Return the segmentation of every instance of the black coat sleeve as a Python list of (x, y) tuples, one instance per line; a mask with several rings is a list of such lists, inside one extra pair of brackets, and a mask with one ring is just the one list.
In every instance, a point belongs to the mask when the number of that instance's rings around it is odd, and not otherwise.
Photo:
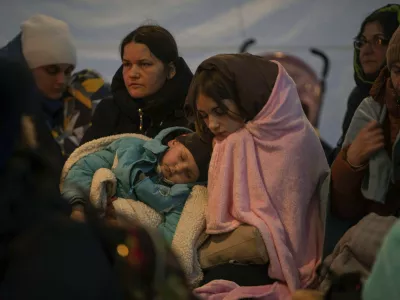
[(51, 132), (47, 126), (40, 118), (40, 116), (35, 116), (34, 120), (34, 124), (38, 143), (38, 147), (37, 152), (42, 156), (44, 160), (48, 162), (53, 169), (57, 175), (56, 183), (58, 187), (59, 181), (59, 177), (61, 176), (61, 172), (65, 162), (65, 158), (62, 154), (61, 149), (58, 143), (56, 142), (51, 134)]
[(81, 141), (81, 145), (92, 140), (111, 135), (113, 135), (116, 124), (116, 120), (118, 116), (118, 110), (112, 98), (106, 98), (100, 102), (96, 108), (95, 112), (92, 119), (92, 125), (87, 130)]

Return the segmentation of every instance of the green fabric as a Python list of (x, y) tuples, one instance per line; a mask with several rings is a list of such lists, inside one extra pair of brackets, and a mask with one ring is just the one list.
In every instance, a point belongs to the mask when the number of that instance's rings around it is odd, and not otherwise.
[(399, 254), (400, 246), (400, 223), (398, 220), (386, 237), (378, 254), (370, 276), (367, 280), (363, 288), (363, 300), (379, 300), (383, 299), (388, 300), (396, 300), (400, 299), (400, 258)]

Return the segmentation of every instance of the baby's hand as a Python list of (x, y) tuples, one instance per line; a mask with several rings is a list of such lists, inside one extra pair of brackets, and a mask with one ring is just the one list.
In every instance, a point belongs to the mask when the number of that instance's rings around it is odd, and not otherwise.
[(112, 197), (108, 197), (107, 202), (107, 204), (105, 212), (105, 219), (110, 220), (114, 220), (118, 219), (116, 217), (115, 209), (113, 205), (113, 201), (117, 199), (117, 197), (113, 196)]
[(147, 176), (142, 172), (141, 172), (138, 177), (138, 180), (139, 182), (144, 180)]
[(72, 207), (72, 212), (70, 217), (74, 220), (79, 222), (83, 222), (85, 221), (85, 217), (84, 208), (82, 205), (76, 205)]
[(112, 198), (109, 198), (107, 202), (107, 205), (105, 213), (105, 220), (108, 225), (114, 226), (118, 226), (119, 224), (116, 214), (115, 209), (112, 202), (115, 200), (113, 196)]

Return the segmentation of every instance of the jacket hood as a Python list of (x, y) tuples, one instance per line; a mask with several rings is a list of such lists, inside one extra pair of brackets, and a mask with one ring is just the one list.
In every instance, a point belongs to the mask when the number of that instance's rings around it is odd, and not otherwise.
[(8, 59), (16, 61), (28, 68), (26, 61), (23, 55), (22, 50), (21, 33), (20, 33), (10, 41), (7, 45), (0, 49), (0, 54), (3, 56), (8, 58)]
[(183, 127), (171, 127), (160, 131), (160, 132), (156, 137), (152, 139), (145, 143), (144, 147), (155, 154), (160, 154), (164, 152), (168, 149), (168, 142), (183, 134), (191, 133), (192, 131), (190, 129)]

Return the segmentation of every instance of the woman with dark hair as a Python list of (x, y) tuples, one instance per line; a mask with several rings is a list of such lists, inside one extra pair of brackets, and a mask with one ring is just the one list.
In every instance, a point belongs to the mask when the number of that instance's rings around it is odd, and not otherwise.
[(0, 87), (6, 100), (0, 114), (0, 187), (2, 193), (0, 199), (0, 299), (111, 299), (115, 300), (168, 299), (194, 299), (178, 262), (167, 244), (156, 233), (132, 223), (129, 227), (114, 226), (96, 218), (96, 211), (89, 206), (85, 206), (86, 222), (77, 222), (69, 217), (71, 210), (68, 204), (59, 195), (58, 186), (54, 185), (54, 180), (57, 176), (52, 165), (44, 158), (35, 146), (35, 127), (26, 128), (26, 123), (21, 121), (29, 107), (34, 105), (29, 96), (31, 91), (20, 87), (30, 85), (32, 80), (30, 71), (22, 64), (0, 54)]
[(400, 91), (400, 28), (393, 35), (390, 41), (386, 56), (387, 64), (376, 80), (371, 90), (371, 95), (362, 102), (356, 111), (345, 139), (343, 148), (332, 164), (331, 177), (331, 198), (332, 212), (342, 219), (352, 220), (356, 222), (369, 213), (374, 213), (385, 216), (390, 215), (398, 216), (400, 211), (400, 187), (398, 179), (399, 154), (398, 150), (398, 135), (400, 127), (399, 101)]
[(354, 114), (356, 110), (362, 101), (369, 96), (369, 93), (373, 83), (386, 63), (386, 53), (389, 41), (399, 25), (400, 21), (400, 5), (396, 4), (389, 4), (376, 10), (367, 17), (362, 23), (359, 32), (354, 41), (354, 78), (357, 86), (352, 90), (347, 102), (347, 107), (342, 126), (342, 135), (335, 150), (333, 152), (329, 160), (331, 164), (340, 150)]
[(112, 81), (112, 97), (105, 99), (99, 104), (93, 117), (92, 124), (81, 141), (83, 143), (102, 137), (122, 133), (139, 133), (153, 138), (163, 129), (174, 126), (188, 126), (184, 113), (183, 108), (188, 89), (192, 78), (192, 73), (183, 58), (179, 57), (176, 43), (171, 33), (162, 27), (155, 25), (144, 25), (136, 29), (124, 38), (120, 47), (120, 54), (122, 65), (117, 71)]

